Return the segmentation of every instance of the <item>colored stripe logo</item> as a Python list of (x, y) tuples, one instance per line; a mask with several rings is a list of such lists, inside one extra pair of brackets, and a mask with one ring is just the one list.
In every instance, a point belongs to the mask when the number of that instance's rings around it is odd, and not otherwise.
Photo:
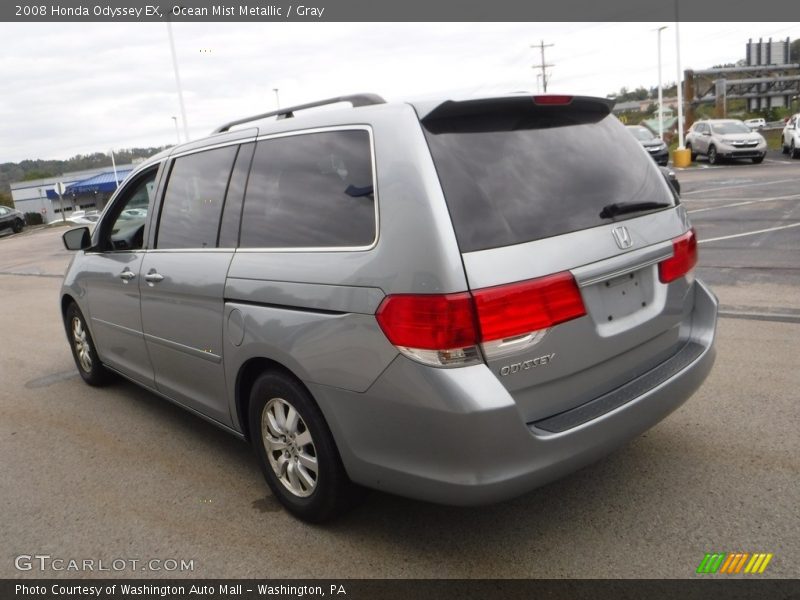
[(699, 574), (737, 574), (741, 573), (750, 574), (758, 574), (763, 573), (774, 555), (771, 553), (706, 553), (696, 571)]

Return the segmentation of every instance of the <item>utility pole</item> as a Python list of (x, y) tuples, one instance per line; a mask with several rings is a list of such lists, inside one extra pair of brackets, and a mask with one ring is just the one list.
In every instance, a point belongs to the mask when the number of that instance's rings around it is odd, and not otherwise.
[(554, 64), (545, 64), (545, 48), (554, 46), (554, 44), (545, 44), (543, 40), (541, 40), (539, 45), (531, 45), (530, 48), (539, 48), (541, 55), (541, 62), (539, 66), (534, 65), (532, 68), (540, 68), (542, 72), (541, 71), (541, 76), (543, 87), (544, 94), (547, 92), (547, 86), (548, 78), (546, 72), (546, 67), (554, 67)]

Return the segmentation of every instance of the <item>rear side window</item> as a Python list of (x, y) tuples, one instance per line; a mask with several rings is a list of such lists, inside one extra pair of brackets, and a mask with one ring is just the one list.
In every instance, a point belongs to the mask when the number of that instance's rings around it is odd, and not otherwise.
[(344, 130), (304, 134), (259, 141), (256, 147), (245, 196), (239, 247), (248, 248), (316, 248), (363, 247), (373, 243), (376, 235), (376, 220), (370, 137), (366, 130)]
[[(674, 204), (674, 199), (653, 161), (614, 116), (591, 110), (584, 111), (568, 106), (537, 109), (529, 99), (525, 106), (515, 99), (513, 104), (483, 110), (477, 114), (461, 114), (423, 121), (424, 129), (440, 179), (461, 251), (468, 252), (527, 242), (612, 222), (599, 216), (604, 207), (613, 203), (650, 202)], [(643, 213), (628, 213), (615, 220), (639, 216)]]
[(160, 249), (211, 248), (216, 246), (222, 208), (234, 160), (238, 147), (234, 145), (201, 152), (177, 158), (172, 166), (162, 205), (156, 247)]

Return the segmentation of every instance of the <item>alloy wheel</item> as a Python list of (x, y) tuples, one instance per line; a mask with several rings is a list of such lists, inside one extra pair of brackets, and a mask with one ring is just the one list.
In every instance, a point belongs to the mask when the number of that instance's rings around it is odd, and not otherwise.
[(280, 483), (295, 496), (303, 498), (310, 496), (317, 487), (319, 471), (315, 444), (306, 423), (294, 407), (283, 398), (272, 398), (267, 403), (262, 413), (261, 425), (262, 437), (270, 466)]
[(82, 321), (78, 316), (73, 317), (71, 326), (73, 342), (80, 367), (87, 373), (90, 373), (92, 369), (91, 346), (85, 327)]

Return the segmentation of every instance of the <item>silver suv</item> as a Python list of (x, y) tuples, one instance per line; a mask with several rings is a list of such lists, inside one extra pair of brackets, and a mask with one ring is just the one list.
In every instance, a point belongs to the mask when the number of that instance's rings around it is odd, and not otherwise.
[[(709, 289), (693, 276), (698, 246), (685, 209), (652, 160), (612, 114), (609, 101), (577, 96), (518, 96), (387, 104), (375, 95), (359, 95), (289, 108), (222, 125), (212, 136), (158, 154), (133, 172), (111, 200), (93, 231), (80, 227), (63, 234), (66, 247), (77, 252), (65, 276), (60, 299), (67, 334), (81, 377), (95, 386), (117, 373), (251, 443), (272, 493), (298, 518), (323, 522), (349, 507), (366, 487), (440, 503), (474, 505), (516, 496), (590, 463), (649, 428), (680, 406), (702, 383), (713, 364), (717, 303)], [(313, 111), (316, 106), (344, 101), (354, 106)]]
[(791, 116), (787, 121), (782, 133), (782, 150), (784, 154), (789, 154), (793, 158), (800, 158), (800, 112)]
[(756, 164), (763, 162), (767, 151), (767, 142), (761, 134), (752, 130), (740, 120), (722, 119), (696, 121), (687, 134), (685, 147), (691, 151), (691, 160), (695, 160), (699, 154), (706, 156), (710, 164), (716, 164), (725, 159), (750, 159)]

